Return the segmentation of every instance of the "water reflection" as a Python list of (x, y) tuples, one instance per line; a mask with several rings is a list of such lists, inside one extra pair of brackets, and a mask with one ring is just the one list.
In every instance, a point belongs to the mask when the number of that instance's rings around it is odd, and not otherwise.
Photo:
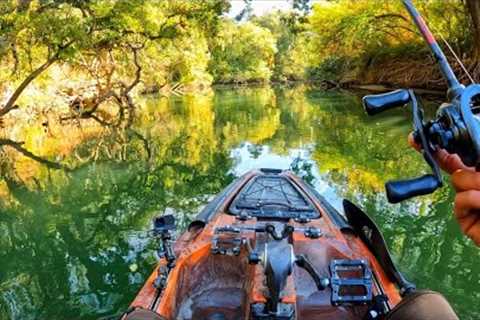
[(357, 96), (346, 93), (317, 91), (306, 87), (287, 88), (260, 88), (218, 90), (211, 95), (177, 97), (170, 99), (150, 97), (144, 99), (133, 126), (124, 130), (98, 127), (95, 123), (85, 122), (81, 126), (53, 124), (50, 133), (40, 131), (37, 124), (16, 128), (12, 139), (25, 141), (24, 147), (43, 158), (69, 168), (65, 170), (52, 168), (9, 147), (0, 150), (0, 319), (92, 319), (126, 307), (155, 265), (154, 247), (146, 234), (152, 217), (158, 212), (174, 212), (179, 218), (180, 229), (184, 227), (201, 206), (237, 176), (252, 168), (264, 167), (293, 168), (339, 208), (343, 197), (349, 198), (364, 207), (379, 223), (401, 268), (421, 287), (436, 289), (446, 294), (464, 319), (478, 319), (480, 314), (475, 306), (480, 296), (479, 250), (461, 235), (451, 215), (452, 190), (445, 188), (431, 196), (394, 206), (388, 205), (383, 194), (383, 182), (388, 179), (418, 175), (425, 167), (416, 153), (408, 149), (404, 140), (410, 126), (407, 114), (402, 111), (393, 111), (381, 118), (369, 119), (364, 116)]

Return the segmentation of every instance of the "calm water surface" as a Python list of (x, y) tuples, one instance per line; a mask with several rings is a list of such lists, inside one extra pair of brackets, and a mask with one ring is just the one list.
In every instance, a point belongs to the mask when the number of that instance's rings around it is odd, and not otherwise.
[(400, 269), (421, 288), (429, 288), (445, 293), (463, 319), (480, 319), (480, 251), (462, 236), (452, 216), (453, 191), (448, 186), (430, 196), (396, 205), (387, 204), (382, 185), (388, 179), (416, 176), (427, 169), (417, 154), (408, 148), (405, 141), (410, 128), (409, 115), (403, 111), (394, 111), (380, 118), (368, 119), (362, 112), (358, 96), (347, 93), (320, 91), (303, 87), (286, 89), (260, 88), (217, 90), (214, 94), (169, 98), (150, 97), (139, 102), (141, 108), (132, 127), (114, 130), (87, 123), (80, 129), (58, 129), (47, 132), (35, 121), (15, 132), (15, 137), (44, 156), (67, 165), (72, 171), (55, 170), (21, 155), (7, 147), (0, 150), (0, 319), (93, 319), (125, 309), (154, 267), (156, 246), (147, 235), (152, 217), (161, 212), (175, 212), (182, 230), (208, 200), (236, 177), (253, 168), (268, 167), (294, 170), (323, 194), (340, 210), (341, 198), (348, 198), (363, 207), (381, 227)]

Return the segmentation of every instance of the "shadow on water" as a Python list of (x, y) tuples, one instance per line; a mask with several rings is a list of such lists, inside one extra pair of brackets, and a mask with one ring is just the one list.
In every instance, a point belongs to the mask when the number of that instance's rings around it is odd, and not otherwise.
[[(443, 292), (454, 305), (462, 319), (478, 319), (480, 314), (476, 305), (480, 296), (480, 251), (462, 236), (452, 216), (453, 191), (446, 187), (433, 195), (394, 206), (387, 203), (382, 189), (385, 180), (417, 175), (426, 169), (417, 154), (408, 148), (405, 141), (410, 121), (406, 111), (393, 111), (381, 118), (371, 119), (364, 116), (357, 96), (347, 93), (318, 91), (304, 87), (286, 89), (266, 87), (216, 91), (213, 95), (145, 99), (132, 127), (122, 131), (90, 128), (87, 135), (80, 138), (67, 131), (52, 138), (38, 139), (36, 152), (51, 160), (62, 151), (61, 163), (70, 170), (52, 168), (5, 146), (0, 152), (0, 319), (91, 319), (121, 310), (127, 306), (155, 265), (154, 244), (147, 235), (152, 217), (159, 212), (175, 212), (181, 230), (203, 205), (237, 176), (252, 168), (267, 167), (292, 168), (339, 208), (342, 198), (348, 198), (365, 208), (380, 226), (401, 269), (422, 288), (429, 288)], [(19, 133), (25, 141), (33, 135), (34, 126)]]

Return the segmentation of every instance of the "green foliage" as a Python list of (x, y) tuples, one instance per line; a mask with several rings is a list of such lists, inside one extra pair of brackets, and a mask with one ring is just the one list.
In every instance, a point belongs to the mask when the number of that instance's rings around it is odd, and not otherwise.
[(195, 88), (206, 85), (210, 85), (212, 81), (212, 77), (207, 70), (210, 57), (207, 38), (203, 31), (198, 27), (191, 27), (187, 30), (185, 35), (172, 41), (156, 41), (148, 45), (145, 50), (145, 66), (146, 70), (143, 77), (144, 81), (149, 85), (172, 83), (180, 82), (185, 85)]
[(268, 81), (271, 77), (274, 64), (274, 55), (277, 50), (274, 37), (269, 30), (256, 25), (250, 22), (240, 24), (236, 24), (229, 20), (224, 20), (220, 31), (216, 37), (212, 40), (212, 58), (209, 69), (213, 76), (215, 82), (225, 83), (255, 81)]
[(309, 62), (310, 50), (308, 39), (304, 36), (305, 27), (303, 22), (303, 18), (293, 11), (287, 12), (276, 11), (261, 17), (252, 18), (252, 22), (271, 31), (276, 41), (277, 51), (274, 60), (273, 80), (299, 80), (304, 78), (305, 70)]
[[(229, 8), (228, 0), (154, 0), (150, 1), (66, 0), (6, 0), (0, 2), (0, 59), (0, 90), (1, 100), (24, 105), (30, 103), (23, 93), (33, 80), (41, 90), (57, 85), (58, 69), (54, 74), (48, 70), (54, 64), (70, 80), (69, 91), (89, 86), (94, 82), (107, 83), (112, 76), (117, 83), (130, 83), (137, 69), (130, 47), (137, 47), (141, 71), (139, 85), (159, 88), (182, 85), (186, 88), (208, 87), (212, 82), (225, 83), (258, 81), (317, 80), (331, 79), (339, 80), (346, 76), (359, 78), (365, 75), (364, 70), (374, 64), (380, 65), (391, 60), (417, 60), (426, 56), (424, 45), (399, 1), (340, 0), (312, 3), (307, 0), (294, 0), (290, 11), (277, 11), (258, 17), (253, 15), (252, 1), (245, 1), (245, 8), (236, 21), (222, 16)], [(435, 33), (444, 36), (461, 57), (468, 57), (475, 46), (471, 30), (472, 25), (462, 1), (420, 0), (415, 2)], [(7, 94), (22, 86), (18, 99)], [(98, 64), (99, 68), (92, 70), (91, 66)], [(66, 90), (60, 86), (57, 91)]]
[[(351, 1), (345, 0), (326, 5), (314, 5), (312, 14), (309, 18), (309, 27), (313, 32), (313, 38), (318, 55), (317, 58), (319, 62), (331, 56), (341, 56), (356, 57), (360, 55), (368, 48), (373, 50), (389, 44), (390, 38), (383, 25), (382, 17), (377, 19), (390, 10), (394, 9), (398, 11), (399, 5), (394, 8), (390, 8), (367, 1)], [(396, 33), (397, 31), (391, 26), (391, 30)]]
[[(305, 71), (311, 60), (312, 53), (309, 39), (306, 34), (304, 17), (295, 11), (284, 12), (277, 11), (258, 17), (252, 16), (249, 21), (235, 24), (230, 20), (224, 20), (221, 33), (213, 39), (211, 48), (212, 58), (209, 68), (216, 82), (224, 83), (274, 80), (274, 81), (297, 80), (305, 79)], [(305, 10), (307, 2), (298, 3), (298, 10)]]
[(341, 76), (345, 71), (347, 67), (348, 59), (349, 58), (343, 57), (334, 56), (330, 56), (325, 58), (319, 66), (315, 66), (307, 68), (307, 75), (309, 79), (316, 80), (325, 81), (323, 80), (339, 81)]
[[(206, 39), (215, 33), (220, 16), (228, 7), (228, 2), (224, 0), (189, 1), (181, 0), (78, 1), (74, 0), (40, 1), (18, 1), (11, 0), (2, 2), (0, 16), (0, 26), (2, 33), (0, 40), (1, 71), (12, 70), (8, 73), (2, 72), (1, 80), (9, 80), (7, 85), (3, 88), (4, 96), (1, 100), (6, 101), (4, 111), (15, 105), (25, 89), (36, 79), (51, 80), (45, 84), (51, 86), (58, 75), (47, 72), (50, 66), (56, 64), (64, 74), (69, 73), (71, 81), (70, 88), (89, 86), (91, 82), (97, 82), (97, 86), (103, 85), (99, 96), (115, 86), (112, 79), (121, 84), (132, 83), (136, 86), (140, 81), (131, 82), (133, 77), (142, 78), (142, 74), (135, 73), (151, 74), (156, 73), (151, 64), (145, 64), (134, 60), (154, 60), (160, 56), (159, 51), (166, 48), (172, 54), (162, 61), (157, 60), (156, 67), (169, 70), (164, 74), (163, 82), (170, 82), (172, 74), (178, 73), (177, 81), (187, 85), (210, 84), (212, 78), (205, 72), (209, 57)], [(156, 57), (146, 57), (145, 52), (156, 53)], [(131, 53), (136, 50), (136, 56)], [(16, 92), (9, 96), (12, 91)]]
[[(365, 81), (365, 69), (374, 67), (379, 64), (379, 71), (385, 67), (381, 64), (392, 60), (390, 68), (394, 69), (398, 61), (405, 62), (423, 60), (428, 57), (427, 48), (400, 1), (386, 1), (382, 2), (363, 0), (339, 0), (334, 2), (314, 4), (307, 28), (311, 33), (311, 37), (313, 41), (313, 50), (317, 53), (310, 67), (317, 78), (319, 73), (326, 71), (328, 78), (340, 78), (347, 73), (356, 72), (353, 77)], [(424, 16), (433, 32), (439, 37), (444, 37), (452, 46), (457, 53), (464, 57), (469, 50), (472, 33), (469, 29), (469, 19), (463, 3), (459, 0), (452, 1), (432, 0), (432, 1), (415, 1), (418, 8)], [(348, 68), (339, 66), (335, 75), (331, 73), (334, 65), (342, 60), (348, 64)], [(411, 79), (416, 79), (414, 74)]]

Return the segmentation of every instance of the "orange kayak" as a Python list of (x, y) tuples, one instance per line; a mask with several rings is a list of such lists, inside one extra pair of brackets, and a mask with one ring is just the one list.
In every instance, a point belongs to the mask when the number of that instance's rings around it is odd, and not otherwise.
[(375, 225), (365, 213), (348, 201), (344, 201), (344, 214), (337, 211), (319, 194), (302, 180), (290, 172), (270, 169), (262, 169), (249, 172), (232, 183), (204, 208), (177, 240), (173, 242), (174, 217), (169, 215), (154, 219), (154, 234), (159, 239), (160, 262), (132, 303), (124, 319), (312, 319), (382, 319), (387, 318), (405, 298), (415, 292), (415, 286), (406, 280), (393, 264), (382, 236)]

